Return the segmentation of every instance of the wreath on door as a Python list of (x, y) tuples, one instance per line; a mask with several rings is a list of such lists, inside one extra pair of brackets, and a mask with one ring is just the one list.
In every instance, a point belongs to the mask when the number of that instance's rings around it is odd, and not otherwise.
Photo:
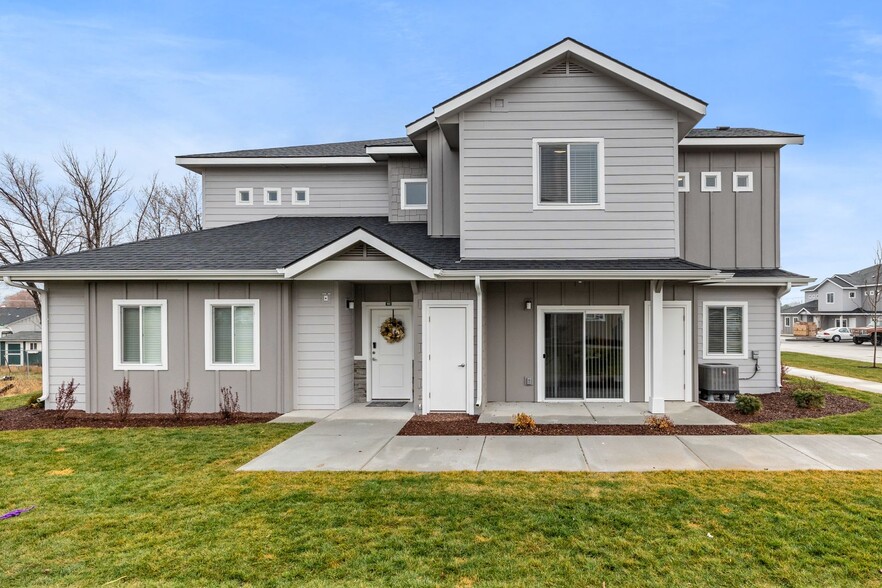
[(380, 327), (380, 335), (389, 343), (397, 343), (404, 339), (405, 335), (405, 330), (403, 322), (397, 318), (393, 315), (385, 320)]

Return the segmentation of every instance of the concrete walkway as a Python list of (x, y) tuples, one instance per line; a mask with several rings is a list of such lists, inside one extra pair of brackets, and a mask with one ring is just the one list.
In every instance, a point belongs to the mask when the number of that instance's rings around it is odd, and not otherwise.
[(805, 378), (814, 378), (819, 381), (831, 384), (860, 390), (878, 394), (882, 394), (882, 383), (874, 382), (851, 377), (830, 374), (822, 372), (800, 368), (790, 367), (788, 373), (794, 376)]
[(835, 435), (647, 436), (397, 436), (398, 432), (411, 416), (411, 409), (367, 408), (362, 405), (354, 405), (334, 413), (242, 466), (240, 471), (483, 471), (587, 471), (602, 472), (723, 469), (728, 470), (841, 470), (882, 469), (882, 435), (862, 436)]

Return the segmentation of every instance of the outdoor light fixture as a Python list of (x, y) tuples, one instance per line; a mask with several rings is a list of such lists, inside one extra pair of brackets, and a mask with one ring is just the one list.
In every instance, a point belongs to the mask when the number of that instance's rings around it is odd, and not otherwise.
[(527, 299), (524, 303), (524, 311), (528, 311), (532, 310), (532, 306), (533, 306), (532, 300)]
[(355, 308), (355, 301), (350, 299), (346, 299), (346, 308), (350, 310), (354, 310)]

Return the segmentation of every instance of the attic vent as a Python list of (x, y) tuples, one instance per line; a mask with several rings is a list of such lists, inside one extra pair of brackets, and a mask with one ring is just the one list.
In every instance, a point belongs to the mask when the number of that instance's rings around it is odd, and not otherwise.
[(543, 75), (584, 75), (592, 73), (592, 72), (582, 65), (568, 60), (564, 60), (556, 64), (543, 72)]
[(364, 243), (357, 243), (337, 255), (337, 259), (357, 260), (360, 259), (373, 259), (386, 257), (384, 253), (375, 248)]

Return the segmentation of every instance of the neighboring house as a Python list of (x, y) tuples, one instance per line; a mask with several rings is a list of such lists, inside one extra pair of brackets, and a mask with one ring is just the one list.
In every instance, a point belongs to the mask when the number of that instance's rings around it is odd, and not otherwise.
[(15, 366), (40, 364), (41, 360), (40, 354), (42, 350), (40, 327), (40, 316), (36, 308), (6, 307), (0, 307), (0, 366), (11, 365)]
[(180, 156), (176, 163), (202, 175), (205, 231), (0, 267), (0, 276), (43, 283), (49, 352), (45, 360), (47, 394), (72, 377), (79, 383), (77, 408), (105, 411), (111, 387), (130, 377), (136, 411), (169, 411), (169, 392), (189, 382), (195, 411), (216, 410), (219, 387), (232, 386), (247, 411), (335, 408), (363, 400), (412, 400), (415, 412), (456, 411), (475, 413), (492, 401), (648, 401), (653, 412), (664, 412), (664, 402), (698, 399), (698, 362), (726, 362), (739, 366), (742, 390), (761, 393), (778, 390), (779, 298), (792, 287), (811, 280), (780, 269), (780, 148), (804, 142), (801, 135), (744, 128), (695, 129), (707, 110), (704, 102), (573, 40), (567, 39), (435, 106), (429, 114), (407, 125), (402, 138)]
[[(804, 302), (791, 304), (782, 308), (782, 334), (791, 334), (794, 322), (815, 322), (820, 330), (833, 327), (855, 327), (868, 325), (873, 319), (873, 309), (877, 291), (881, 288), (876, 282), (876, 266), (875, 265), (847, 274), (835, 274), (804, 290)], [(878, 310), (882, 313), (882, 299)]]

